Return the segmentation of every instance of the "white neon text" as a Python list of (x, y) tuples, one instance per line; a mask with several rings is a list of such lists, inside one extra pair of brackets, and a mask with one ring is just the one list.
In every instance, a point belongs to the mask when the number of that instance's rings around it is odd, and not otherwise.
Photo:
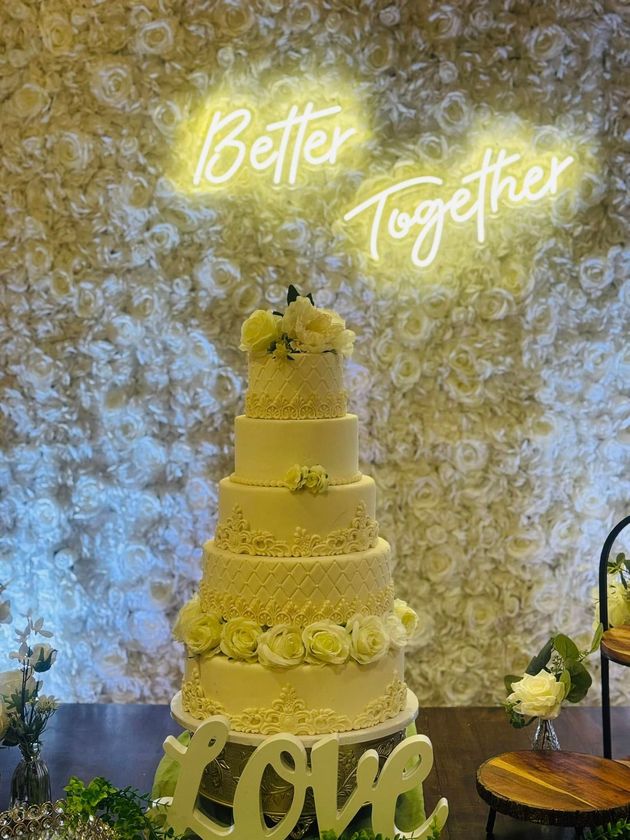
[(505, 174), (504, 169), (522, 159), (520, 154), (509, 154), (507, 150), (500, 149), (493, 163), (493, 149), (487, 148), (484, 153), (481, 167), (462, 178), (461, 185), (477, 183), (476, 191), (466, 186), (458, 187), (449, 198), (431, 197), (419, 201), (412, 214), (389, 203), (393, 196), (429, 185), (444, 186), (444, 180), (435, 176), (419, 176), (405, 180), (384, 189), (362, 202), (344, 215), (344, 220), (349, 221), (372, 207), (373, 213), (370, 228), (370, 256), (375, 260), (379, 260), (379, 242), (385, 232), (393, 240), (401, 240), (407, 237), (414, 228), (419, 228), (411, 248), (411, 262), (418, 267), (427, 267), (434, 261), (440, 249), (445, 223), (449, 217), (455, 224), (463, 224), (475, 218), (477, 242), (485, 242), (487, 207), (492, 215), (498, 212), (500, 199), (504, 193), (511, 204), (540, 201), (544, 196), (557, 194), (559, 176), (573, 163), (574, 157), (570, 155), (560, 160), (555, 156), (551, 157), (547, 180), (542, 183), (546, 173), (541, 165), (532, 165), (524, 174), (520, 188), (514, 175)]
[(343, 109), (337, 105), (315, 111), (313, 102), (307, 102), (302, 113), (297, 105), (292, 105), (285, 119), (266, 124), (265, 131), (246, 142), (241, 137), (252, 123), (253, 117), (252, 111), (247, 108), (238, 108), (223, 115), (221, 111), (215, 111), (210, 119), (193, 178), (193, 184), (198, 187), (203, 180), (213, 185), (225, 184), (238, 173), (246, 161), (256, 173), (273, 168), (272, 184), (279, 185), (285, 180), (290, 185), (296, 184), (300, 163), (304, 161), (312, 167), (335, 163), (341, 146), (351, 137), (357, 133), (357, 129), (334, 126), (331, 131), (310, 125), (316, 120), (323, 120), (339, 113)]

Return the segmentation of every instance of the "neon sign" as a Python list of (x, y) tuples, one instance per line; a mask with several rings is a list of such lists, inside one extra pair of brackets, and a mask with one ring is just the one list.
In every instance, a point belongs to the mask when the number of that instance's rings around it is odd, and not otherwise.
[(506, 173), (506, 169), (523, 158), (520, 154), (510, 154), (503, 148), (499, 150), (493, 162), (493, 148), (486, 148), (481, 167), (461, 178), (461, 185), (448, 197), (432, 196), (421, 198), (410, 213), (395, 204), (398, 196), (413, 191), (415, 195), (426, 187), (444, 187), (445, 181), (441, 177), (426, 175), (406, 179), (383, 189), (356, 206), (344, 215), (344, 221), (349, 221), (368, 210), (372, 211), (370, 230), (370, 256), (375, 260), (379, 260), (379, 241), (386, 235), (393, 241), (402, 240), (411, 235), (415, 236), (411, 250), (411, 262), (419, 268), (427, 267), (434, 261), (439, 251), (446, 221), (450, 220), (459, 225), (475, 219), (477, 241), (482, 244), (486, 238), (487, 206), (492, 214), (497, 214), (503, 194), (511, 205), (537, 201), (557, 193), (559, 177), (574, 161), (572, 154), (560, 159), (555, 155), (551, 157), (548, 172), (539, 164), (533, 165), (526, 170), (519, 184), (515, 175)]
[(267, 133), (258, 134), (251, 139), (249, 145), (241, 138), (253, 121), (253, 111), (248, 108), (237, 108), (224, 115), (219, 109), (211, 115), (193, 178), (193, 184), (197, 188), (204, 179), (210, 185), (222, 185), (231, 180), (247, 162), (254, 171), (261, 172), (273, 168), (273, 184), (278, 185), (284, 181), (291, 186), (296, 183), (299, 165), (302, 160), (314, 167), (335, 163), (341, 146), (351, 137), (357, 134), (357, 129), (353, 127), (345, 129), (338, 125), (331, 128), (312, 128), (312, 122), (328, 119), (342, 111), (342, 107), (338, 105), (316, 110), (313, 101), (308, 101), (301, 114), (299, 105), (291, 105), (286, 118), (266, 124), (264, 128)]

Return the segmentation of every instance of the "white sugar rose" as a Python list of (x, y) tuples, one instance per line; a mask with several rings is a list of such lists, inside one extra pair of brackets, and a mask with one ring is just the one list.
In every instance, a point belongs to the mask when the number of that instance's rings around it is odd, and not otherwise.
[(320, 620), (309, 625), (302, 631), (302, 639), (305, 650), (305, 661), (311, 664), (328, 664), (337, 665), (344, 664), (350, 656), (350, 638), (345, 628), (329, 620)]
[(268, 667), (287, 668), (298, 666), (304, 659), (305, 651), (300, 629), (287, 624), (280, 624), (265, 631), (259, 638), (257, 651), (259, 663)]
[(223, 624), (220, 646), (223, 653), (230, 658), (248, 662), (255, 662), (257, 658), (257, 648), (259, 639), (262, 633), (262, 628), (253, 620), (242, 618), (234, 618)]
[(383, 621), (377, 616), (365, 616), (356, 614), (346, 623), (346, 628), (350, 634), (351, 646), (350, 652), (353, 659), (361, 664), (367, 664), (379, 660), (386, 654), (389, 647), (389, 637)]
[(194, 655), (201, 654), (213, 655), (218, 652), (221, 641), (221, 634), (222, 626), (218, 616), (212, 613), (203, 613), (190, 621), (185, 627), (183, 639), (189, 653)]
[(507, 702), (513, 705), (514, 711), (526, 717), (537, 717), (545, 719), (554, 719), (559, 715), (566, 691), (565, 685), (557, 681), (554, 675), (542, 669), (537, 675), (525, 674), (521, 679), (512, 684), (512, 692), (507, 698)]
[(304, 481), (304, 485), (308, 490), (315, 495), (326, 491), (329, 484), (329, 478), (327, 473), (323, 466), (319, 465), (316, 465), (309, 467)]
[(280, 338), (280, 317), (275, 315), (270, 310), (257, 310), (242, 324), (240, 349), (254, 353), (265, 353), (275, 341)]
[(403, 625), (407, 634), (408, 639), (414, 636), (418, 626), (418, 616), (414, 610), (403, 600), (399, 599), (395, 599), (394, 604), (394, 615), (399, 618)]
[(198, 595), (194, 595), (180, 610), (172, 630), (173, 637), (178, 641), (183, 642), (187, 627), (194, 621), (201, 617), (203, 613)]
[(385, 620), (385, 626), (389, 636), (390, 644), (397, 649), (402, 649), (408, 644), (408, 636), (406, 628), (400, 618), (394, 614), (390, 614)]
[(302, 467), (298, 464), (291, 466), (285, 475), (284, 482), (286, 487), (293, 492), (297, 491), (303, 487), (306, 478), (307, 468)]

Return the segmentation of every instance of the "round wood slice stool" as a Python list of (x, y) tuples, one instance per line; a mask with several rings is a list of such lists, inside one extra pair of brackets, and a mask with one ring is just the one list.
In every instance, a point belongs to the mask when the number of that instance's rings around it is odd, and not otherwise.
[(497, 812), (522, 820), (546, 825), (575, 827), (577, 837), (581, 837), (583, 828), (606, 824), (630, 815), (630, 767), (614, 761), (595, 756), (565, 751), (529, 750), (502, 754), (490, 759), (480, 766), (477, 772), (477, 790), (480, 796), (491, 807), (485, 832), (492, 834)]

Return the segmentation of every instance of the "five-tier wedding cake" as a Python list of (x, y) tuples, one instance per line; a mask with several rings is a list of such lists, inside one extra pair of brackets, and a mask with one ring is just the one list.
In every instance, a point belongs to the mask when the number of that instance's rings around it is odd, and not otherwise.
[(393, 599), (389, 544), (377, 534), (374, 480), (358, 471), (358, 418), (346, 411), (342, 358), (351, 354), (354, 335), (336, 313), (314, 306), (311, 296), (302, 297), (291, 286), (285, 313), (257, 310), (243, 324), (241, 348), (249, 353), (249, 381), (244, 414), (235, 418), (235, 471), (220, 482), (218, 521), (215, 537), (204, 545), (203, 576), (198, 594), (181, 609), (173, 633), (188, 649), (180, 703), (187, 714), (199, 720), (218, 714), (226, 715), (235, 733), (269, 734), (283, 732), (304, 736), (369, 729), (397, 717), (409, 702), (404, 679), (404, 649), (415, 629), (416, 615), (404, 602)]

